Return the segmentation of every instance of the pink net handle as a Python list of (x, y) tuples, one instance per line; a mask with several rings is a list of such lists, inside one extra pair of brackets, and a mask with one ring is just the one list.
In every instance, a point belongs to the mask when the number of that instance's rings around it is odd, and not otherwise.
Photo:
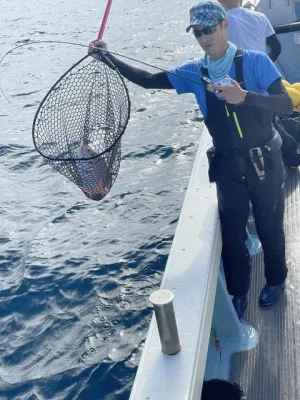
[(110, 10), (112, 2), (112, 0), (108, 0), (107, 3), (105, 11), (100, 28), (98, 36), (98, 40), (101, 40), (103, 36), (105, 29), (106, 25)]

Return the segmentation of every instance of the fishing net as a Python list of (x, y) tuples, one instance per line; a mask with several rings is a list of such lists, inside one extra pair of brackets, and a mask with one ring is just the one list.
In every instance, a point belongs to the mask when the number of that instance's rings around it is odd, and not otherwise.
[(127, 89), (121, 76), (110, 60), (103, 56), (100, 61), (90, 57), (86, 56), (69, 69), (54, 85), (47, 94), (40, 105), (35, 116), (33, 124), (33, 141), (36, 149), (52, 167), (76, 184), (89, 199), (100, 200), (109, 192), (119, 172), (121, 156), (121, 137), (125, 130), (130, 116), (130, 102)]

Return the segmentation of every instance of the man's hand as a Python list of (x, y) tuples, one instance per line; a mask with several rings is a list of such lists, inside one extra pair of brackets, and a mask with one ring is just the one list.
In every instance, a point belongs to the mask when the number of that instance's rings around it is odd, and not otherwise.
[(238, 82), (230, 78), (231, 84), (230, 86), (213, 85), (209, 85), (206, 90), (212, 91), (216, 93), (217, 97), (226, 101), (227, 103), (236, 105), (244, 102), (247, 94), (247, 91), (242, 89), (238, 83)]
[(100, 40), (94, 40), (96, 41), (92, 41), (89, 45), (88, 54), (89, 55), (98, 60), (101, 60), (102, 55), (105, 55), (108, 51), (107, 45), (104, 41)]

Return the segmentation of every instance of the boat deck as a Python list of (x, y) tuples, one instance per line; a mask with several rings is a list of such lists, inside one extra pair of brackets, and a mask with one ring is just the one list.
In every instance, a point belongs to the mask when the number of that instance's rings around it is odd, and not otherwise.
[[(253, 256), (251, 285), (248, 299), (249, 303), (243, 318), (250, 321), (259, 329), (259, 342), (257, 346), (249, 351), (237, 353), (233, 356), (230, 378), (241, 385), (249, 400), (300, 400), (300, 364), (299, 360), (300, 348), (300, 224), (300, 173), (299, 168), (296, 170), (286, 169), (286, 183), (285, 188), (286, 192), (285, 213), (286, 253), (289, 272), (284, 293), (279, 302), (263, 310), (258, 304), (258, 297), (264, 283), (263, 253)], [(255, 233), (253, 218), (249, 219), (249, 232)]]

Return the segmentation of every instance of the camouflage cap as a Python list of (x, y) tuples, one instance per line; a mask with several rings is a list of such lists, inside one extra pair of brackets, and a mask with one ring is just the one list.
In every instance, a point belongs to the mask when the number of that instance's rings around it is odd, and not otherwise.
[(216, 25), (220, 21), (226, 20), (226, 12), (223, 6), (219, 2), (215, 1), (202, 1), (193, 6), (190, 10), (190, 23), (185, 32), (189, 32), (192, 26), (198, 25), (206, 27), (207, 26), (212, 26)]

